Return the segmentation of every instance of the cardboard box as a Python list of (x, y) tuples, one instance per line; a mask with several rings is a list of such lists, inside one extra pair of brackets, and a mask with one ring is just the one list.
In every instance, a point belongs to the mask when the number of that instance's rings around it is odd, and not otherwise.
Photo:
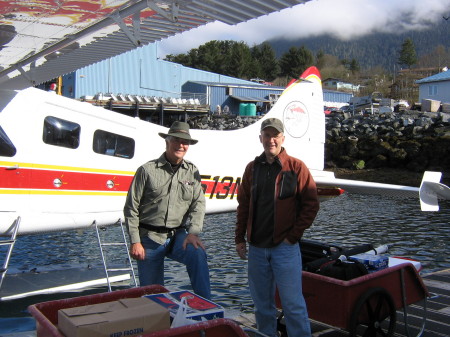
[(364, 264), (369, 271), (372, 270), (379, 270), (388, 267), (388, 263), (389, 259), (387, 256), (370, 254), (364, 253), (359, 254), (350, 256), (350, 260), (353, 260), (358, 261)]
[(158, 294), (146, 295), (146, 297), (163, 306), (170, 312), (171, 318), (175, 317), (182, 299), (182, 298), (187, 296), (187, 303), (189, 307), (187, 311), (187, 318), (199, 321), (220, 318), (224, 318), (224, 308), (217, 304), (193, 293), (189, 291), (178, 291), (176, 292), (171, 292)]
[(134, 336), (159, 330), (170, 328), (170, 319), (169, 312), (162, 306), (154, 302), (142, 297), (136, 298), (126, 298), (115, 301), (70, 308), (62, 309), (58, 310), (58, 328), (68, 337), (111, 337)]

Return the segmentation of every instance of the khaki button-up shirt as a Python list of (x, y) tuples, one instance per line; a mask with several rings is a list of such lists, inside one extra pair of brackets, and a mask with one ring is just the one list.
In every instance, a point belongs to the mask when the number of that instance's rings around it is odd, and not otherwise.
[(205, 200), (199, 172), (196, 166), (191, 162), (184, 160), (179, 168), (175, 173), (163, 154), (158, 159), (150, 161), (138, 168), (128, 192), (124, 209), (124, 214), (130, 238), (131, 244), (140, 242), (140, 235), (147, 233), (153, 241), (163, 244), (167, 239), (167, 234), (152, 232), (138, 226), (140, 222), (150, 225), (171, 228), (187, 225), (189, 234), (198, 234), (202, 231), (205, 211)]

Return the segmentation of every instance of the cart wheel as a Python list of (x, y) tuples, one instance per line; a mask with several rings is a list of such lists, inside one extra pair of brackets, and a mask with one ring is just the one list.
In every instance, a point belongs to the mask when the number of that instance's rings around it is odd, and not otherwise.
[[(389, 293), (384, 288), (372, 288), (362, 295), (357, 301), (350, 319), (349, 329), (351, 337), (355, 337), (359, 326), (363, 326), (359, 329), (367, 328), (362, 335), (364, 337), (387, 336), (392, 336), (394, 332), (396, 323), (396, 311), (393, 299)], [(389, 318), (388, 326), (382, 326), (385, 319)]]

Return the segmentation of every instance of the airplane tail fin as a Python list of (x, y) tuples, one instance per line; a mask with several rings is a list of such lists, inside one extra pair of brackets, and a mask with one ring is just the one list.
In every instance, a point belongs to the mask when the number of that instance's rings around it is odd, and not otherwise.
[(319, 70), (315, 67), (309, 67), (298, 79), (291, 81), (282, 94), (269, 113), (270, 117), (275, 117), (279, 118), (283, 121), (285, 128), (285, 145), (291, 155), (304, 161), (310, 169), (322, 170), (324, 166), (325, 123), (325, 117), (323, 109), (323, 95)]
[(419, 192), (420, 202), (422, 211), (438, 211), (439, 209), (438, 199), (450, 200), (450, 188), (440, 182), (442, 174), (441, 172), (437, 172), (425, 171)]

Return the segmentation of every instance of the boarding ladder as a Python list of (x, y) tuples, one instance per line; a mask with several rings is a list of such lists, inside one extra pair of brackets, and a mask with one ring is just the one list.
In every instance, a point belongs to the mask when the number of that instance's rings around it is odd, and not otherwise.
[(0, 240), (0, 246), (9, 246), (6, 252), (6, 254), (3, 265), (0, 269), (0, 290), (2, 285), (2, 284), (7, 272), (10, 258), (12, 253), (15, 242), (21, 219), (19, 215), (13, 223), (12, 228), (11, 226), (12, 233), (11, 235), (8, 239)]
[[(99, 227), (96, 221), (94, 221), (95, 226), (99, 245), (106, 276), (109, 292), (112, 292), (111, 286), (110, 273), (114, 272), (123, 271), (130, 271), (132, 280), (134, 287), (137, 287), (137, 283), (131, 258), (129, 251), (124, 228), (123, 223), (120, 218), (117, 223), (121, 229), (122, 237), (120, 242), (102, 242), (102, 238), (100, 234), (100, 229), (104, 229), (104, 227)], [(127, 258), (127, 262), (128, 266), (123, 268), (108, 268), (107, 263), (105, 256), (105, 248), (108, 247), (117, 247), (117, 246), (125, 248)]]

